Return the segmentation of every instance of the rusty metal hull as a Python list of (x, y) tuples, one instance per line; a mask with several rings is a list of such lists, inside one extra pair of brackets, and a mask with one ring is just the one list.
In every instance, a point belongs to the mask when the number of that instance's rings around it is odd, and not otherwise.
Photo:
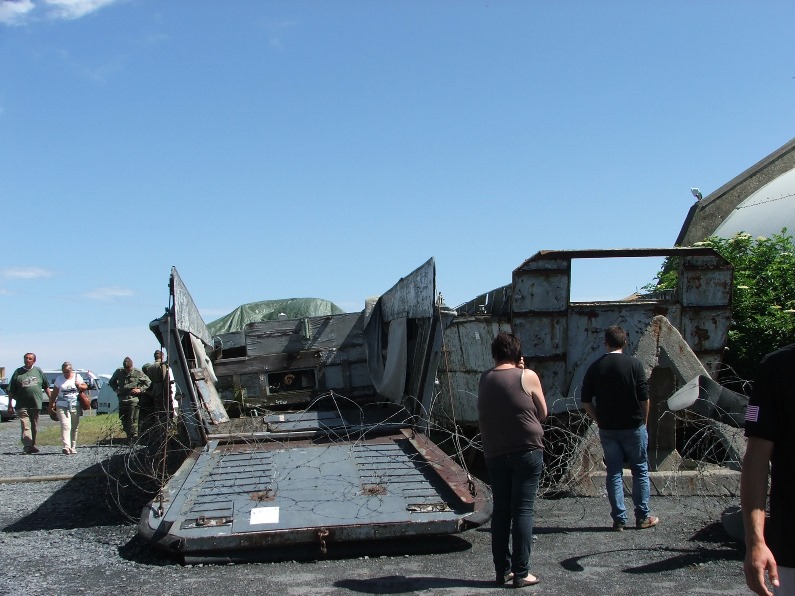
[(138, 531), (156, 546), (182, 556), (195, 558), (201, 554), (267, 548), (304, 546), (320, 555), (333, 550), (336, 543), (458, 533), (486, 522), (491, 516), (491, 496), (488, 487), (470, 476), (423, 435), (404, 429), (383, 436), (357, 439), (257, 440), (246, 442), (211, 441), (204, 450), (197, 450), (187, 459), (162, 492), (162, 499), (151, 502), (142, 513)]
[[(440, 424), (449, 428), (466, 427), (477, 430), (477, 384), (481, 373), (493, 365), (489, 349), (491, 339), (500, 331), (511, 331), (521, 338), (525, 364), (539, 374), (552, 414), (579, 407), (578, 392), (587, 367), (603, 353), (603, 332), (609, 325), (620, 324), (629, 334), (628, 353), (633, 353), (640, 338), (657, 315), (664, 315), (680, 333), (689, 347), (709, 374), (717, 377), (731, 322), (731, 294), (733, 271), (729, 263), (711, 248), (673, 248), (563, 251), (541, 251), (513, 270), (512, 283), (482, 295), (456, 308), (459, 315), (444, 331), (444, 364), (437, 371), (442, 395), (435, 401), (433, 414)], [(571, 297), (572, 260), (580, 259), (629, 258), (634, 257), (671, 257), (678, 260), (679, 286), (663, 295), (635, 296), (624, 300), (593, 302), (572, 302)]]

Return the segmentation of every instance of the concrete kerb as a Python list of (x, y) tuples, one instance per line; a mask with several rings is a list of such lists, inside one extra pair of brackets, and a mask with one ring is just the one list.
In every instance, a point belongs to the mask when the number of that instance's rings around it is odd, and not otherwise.
[[(719, 469), (649, 472), (652, 496), (698, 496), (735, 497), (739, 496), (739, 471)], [(570, 493), (574, 496), (595, 497), (605, 495), (606, 473), (598, 471), (590, 474), (572, 487)], [(626, 496), (631, 495), (632, 485), (632, 475), (626, 470), (623, 479)]]

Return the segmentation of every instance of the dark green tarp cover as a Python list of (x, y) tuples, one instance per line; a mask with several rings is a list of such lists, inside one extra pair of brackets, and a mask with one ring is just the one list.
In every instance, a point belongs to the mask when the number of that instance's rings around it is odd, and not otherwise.
[(287, 319), (293, 319), (340, 314), (346, 312), (328, 300), (313, 298), (289, 298), (291, 299), (268, 300), (244, 304), (225, 316), (207, 324), (210, 334), (214, 336), (225, 333), (241, 331), (247, 323), (271, 320), (277, 320), (281, 313), (287, 314)]

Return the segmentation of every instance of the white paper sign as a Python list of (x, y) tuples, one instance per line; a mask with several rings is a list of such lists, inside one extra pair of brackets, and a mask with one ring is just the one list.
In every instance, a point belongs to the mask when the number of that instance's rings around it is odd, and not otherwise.
[(260, 507), (258, 508), (252, 508), (250, 516), (250, 525), (263, 524), (274, 524), (279, 523), (279, 507)]

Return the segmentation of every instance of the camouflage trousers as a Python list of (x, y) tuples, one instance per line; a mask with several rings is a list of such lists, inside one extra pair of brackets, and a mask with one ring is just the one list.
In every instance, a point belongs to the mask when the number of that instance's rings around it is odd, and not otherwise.
[(125, 397), (119, 399), (119, 416), (125, 433), (128, 439), (132, 440), (137, 439), (139, 431), (139, 420), (140, 414), (139, 399), (136, 397)]

